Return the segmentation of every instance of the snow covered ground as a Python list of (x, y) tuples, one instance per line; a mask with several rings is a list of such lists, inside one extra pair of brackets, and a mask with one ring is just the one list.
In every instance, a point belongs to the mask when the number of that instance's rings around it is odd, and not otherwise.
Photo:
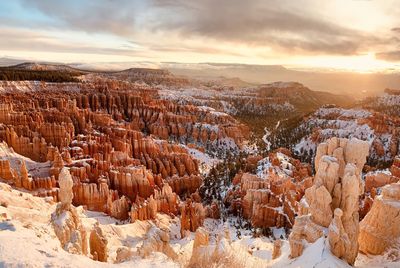
[(215, 166), (222, 161), (222, 160), (211, 156), (206, 153), (205, 153), (193, 148), (187, 148), (189, 153), (193, 158), (198, 160), (200, 164), (199, 167), (199, 169), (202, 175), (207, 175), (211, 169), (211, 168)]
[[(77, 208), (85, 228), (90, 228), (98, 221), (108, 241), (109, 263), (96, 262), (85, 256), (69, 254), (62, 249), (49, 221), (51, 213), (55, 210), (56, 204), (46, 199), (33, 196), (13, 189), (5, 183), (0, 183), (0, 267), (111, 267), (117, 265), (121, 267), (186, 267), (192, 253), (194, 234), (192, 233), (187, 237), (180, 239), (180, 224), (178, 216), (173, 219), (166, 215), (159, 214), (155, 221), (138, 221), (124, 224), (102, 213), (85, 211), (82, 207)], [(253, 237), (249, 231), (241, 230), (241, 235), (239, 239), (231, 218), (225, 223), (216, 220), (206, 219), (204, 227), (210, 234), (210, 244), (205, 250), (212, 251), (216, 249), (223, 250), (222, 258), (228, 258), (234, 267), (349, 267), (346, 263), (330, 254), (328, 242), (322, 237), (314, 243), (307, 246), (302, 256), (295, 259), (289, 258), (290, 248), (287, 240), (283, 240), (281, 256), (272, 261), (273, 239), (264, 237)], [(125, 262), (116, 265), (115, 261), (117, 249), (126, 248), (136, 252), (154, 228), (167, 229), (170, 235), (170, 245), (179, 257), (175, 262), (162, 253), (155, 252), (146, 258), (142, 258), (135, 254)], [(373, 264), (380, 268), (384, 262), (387, 267), (399, 267), (397, 263), (388, 263), (391, 254), (371, 258), (360, 254), (355, 266), (364, 267), (372, 267)], [(222, 233), (229, 233), (228, 238), (220, 240), (217, 245), (217, 237)], [(277, 239), (283, 231), (277, 228), (274, 232)]]
[[(309, 131), (316, 130), (318, 133), (319, 140), (323, 141), (335, 136), (341, 138), (355, 138), (368, 141), (370, 145), (376, 142), (383, 145), (384, 154), (380, 155), (374, 150), (374, 146), (371, 146), (370, 157), (377, 160), (386, 160), (393, 156), (390, 155), (390, 150), (394, 136), (390, 133), (376, 133), (376, 131), (367, 124), (360, 122), (360, 119), (364, 119), (373, 115), (370, 112), (365, 110), (334, 108), (320, 108), (309, 118), (300, 125), (297, 129), (298, 131), (305, 130)], [(297, 155), (301, 156), (306, 154), (311, 156), (315, 153), (318, 141), (315, 141), (315, 133), (311, 133), (311, 135), (304, 136), (293, 148)]]
[(31, 159), (27, 157), (25, 157), (17, 153), (10, 147), (4, 142), (0, 142), (0, 159), (5, 159), (9, 160), (11, 168), (15, 169), (19, 172), (21, 164), (21, 161), (25, 161), (26, 167), (30, 175), (40, 177), (46, 177), (50, 176), (49, 170), (51, 166), (51, 162), (49, 161), (41, 163), (39, 162), (34, 161)]

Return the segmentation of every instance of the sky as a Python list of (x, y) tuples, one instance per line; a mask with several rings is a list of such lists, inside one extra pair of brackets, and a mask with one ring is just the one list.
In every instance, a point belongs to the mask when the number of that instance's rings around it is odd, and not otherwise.
[(128, 62), (142, 61), (151, 62), (174, 62), (191, 63), (206, 62), (279, 65), (295, 68), (307, 68), (345, 70), (360, 72), (377, 72), (400, 71), (400, 2), (396, 0), (218, 0), (73, 0), (64, 1), (43, 0), (0, 0), (0, 57), (6, 57), (44, 61), (54, 61), (67, 63)]

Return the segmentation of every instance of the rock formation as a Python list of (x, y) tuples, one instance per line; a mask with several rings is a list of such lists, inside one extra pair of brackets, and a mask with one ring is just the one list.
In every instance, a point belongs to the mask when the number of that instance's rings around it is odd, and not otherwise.
[(147, 199), (145, 200), (138, 197), (131, 207), (130, 216), (131, 222), (135, 222), (137, 220), (146, 220), (155, 219), (156, 213), (163, 213), (171, 215), (177, 215), (178, 211), (179, 198), (176, 193), (173, 192), (171, 187), (167, 184), (164, 184), (161, 191), (155, 190), (155, 193)]
[(205, 210), (202, 204), (194, 202), (189, 198), (181, 205), (180, 209), (181, 217), (181, 236), (182, 238), (186, 236), (186, 232), (188, 231), (195, 232), (198, 228), (202, 226), (204, 221), (205, 215)]
[(0, 159), (0, 177), (6, 180), (14, 181), (16, 179), (17, 175), (16, 171), (15, 170), (11, 168), (9, 160), (5, 159)]
[(159, 252), (163, 253), (167, 256), (173, 260), (176, 260), (178, 257), (177, 253), (175, 252), (169, 243), (170, 239), (168, 231), (159, 229), (154, 227), (155, 228), (151, 229), (147, 235), (147, 237), (144, 241), (142, 245), (138, 250), (139, 254), (142, 258), (146, 258), (147, 257), (151, 254), (155, 252)]
[(63, 249), (74, 254), (81, 254), (88, 255), (87, 235), (85, 230), (82, 225), (81, 221), (75, 207), (72, 206), (73, 193), (72, 192), (73, 183), (72, 178), (67, 168), (63, 168), (60, 173), (59, 178), (59, 183), (60, 187), (59, 196), (60, 203), (58, 204), (55, 212), (51, 216), (51, 223)]
[(209, 244), (209, 233), (203, 228), (201, 227), (196, 230), (193, 246), (192, 255), (189, 263), (193, 266), (197, 266), (195, 265), (202, 261), (199, 261), (205, 258), (209, 259), (210, 256), (207, 256), (204, 251), (204, 248), (208, 246)]
[[(398, 110), (399, 106), (385, 105), (383, 101), (372, 109), (345, 109), (337, 107), (322, 107), (317, 110), (307, 118), (303, 122), (294, 132), (305, 129), (311, 130), (311, 134), (303, 138), (302, 141), (295, 146), (297, 154), (303, 159), (312, 160), (308, 158), (313, 155), (318, 144), (327, 140), (333, 137), (344, 138), (356, 138), (368, 141), (371, 145), (369, 159), (375, 163), (391, 161), (399, 154), (400, 120), (398, 116), (393, 116), (385, 113), (385, 109), (391, 106), (394, 111)], [(372, 103), (369, 98), (367, 106)]]
[(334, 218), (329, 226), (329, 235), (328, 233), (329, 243), (331, 248), (331, 252), (336, 256), (339, 258), (345, 258), (347, 253), (346, 250), (350, 248), (351, 248), (351, 244), (352, 242), (349, 237), (347, 233), (345, 231), (342, 221), (343, 212), (340, 208), (336, 208), (334, 212)]
[(289, 239), (291, 247), (291, 256), (294, 257), (301, 255), (304, 245), (301, 238), (306, 238), (307, 242), (312, 242), (323, 235), (322, 231), (317, 231), (318, 236), (306, 237), (310, 229), (316, 229), (324, 227), (329, 227), (328, 239), (330, 243), (331, 250), (336, 256), (345, 260), (350, 264), (354, 264), (355, 259), (358, 253), (359, 213), (358, 200), (364, 189), (361, 179), (361, 172), (369, 152), (369, 143), (354, 139), (349, 140), (345, 139), (331, 138), (326, 143), (322, 143), (318, 146), (315, 161), (316, 174), (314, 180), (314, 185), (306, 190), (305, 199), (306, 208), (302, 211), (310, 214), (296, 218), (292, 232)]
[(378, 255), (382, 253), (391, 246), (395, 245), (400, 236), (400, 183), (388, 184), (382, 188), (382, 194), (376, 196), (371, 209), (360, 223), (360, 233), (358, 239), (360, 247), (360, 251), (369, 254)]
[[(76, 206), (82, 205), (87, 209), (103, 212), (119, 219), (151, 219), (159, 212), (177, 216), (180, 212), (178, 206), (180, 197), (184, 199), (197, 191), (204, 180), (199, 171), (199, 163), (189, 152), (185, 144), (193, 146), (203, 151), (218, 148), (222, 150), (238, 149), (250, 135), (248, 127), (227, 114), (192, 105), (181, 104), (160, 98), (157, 90), (148, 87), (101, 79), (79, 83), (63, 84), (41, 83), (40, 88), (34, 83), (22, 83), (24, 87), (30, 87), (24, 92), (14, 90), (8, 94), (0, 94), (0, 141), (4, 142), (17, 153), (36, 161), (38, 165), (43, 166), (38, 177), (24, 167), (11, 167), (7, 160), (0, 160), (0, 176), (38, 196), (51, 196), (56, 201), (66, 193), (59, 193), (58, 187), (60, 183), (58, 176), (64, 167), (68, 167), (73, 181), (73, 195), (72, 204)], [(219, 213), (215, 205), (208, 210), (211, 217), (217, 218)], [(40, 89), (41, 94), (37, 94), (32, 88)], [(197, 227), (188, 227), (193, 231)]]
[(236, 185), (234, 189), (228, 192), (225, 202), (230, 204), (230, 209), (234, 212), (243, 214), (243, 217), (250, 220), (252, 226), (261, 228), (274, 227), (292, 227), (296, 216), (300, 207), (299, 202), (303, 196), (306, 189), (312, 185), (312, 177), (310, 177), (310, 170), (308, 166), (290, 156), (290, 153), (283, 149), (279, 149), (269, 154), (269, 157), (258, 162), (261, 167), (265, 165), (269, 167), (260, 174), (256, 175), (248, 173), (238, 173), (233, 180), (233, 184)]
[(108, 257), (107, 246), (108, 242), (104, 235), (103, 234), (102, 230), (97, 223), (92, 230), (90, 234), (89, 242), (90, 248), (90, 252), (94, 260), (100, 261), (103, 262), (107, 262)]
[(282, 240), (278, 239), (274, 241), (274, 245), (272, 255), (272, 259), (275, 259), (281, 256), (281, 250), (282, 244)]
[(378, 191), (382, 191), (380, 189), (386, 185), (400, 181), (400, 159), (397, 155), (394, 160), (389, 172), (387, 171), (372, 171), (368, 172), (365, 176), (365, 190), (361, 206), (360, 215), (363, 219), (373, 205), (373, 201)]

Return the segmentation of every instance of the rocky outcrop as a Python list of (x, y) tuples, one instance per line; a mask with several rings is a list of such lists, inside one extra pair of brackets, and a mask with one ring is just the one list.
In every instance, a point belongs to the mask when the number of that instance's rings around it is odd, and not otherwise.
[(157, 228), (152, 228), (148, 233), (142, 245), (138, 250), (139, 254), (142, 258), (146, 258), (147, 257), (155, 252), (159, 252), (163, 253), (167, 256), (173, 260), (176, 260), (178, 257), (177, 253), (175, 252), (169, 243), (170, 239), (168, 231), (159, 229)]
[(150, 197), (154, 192), (155, 185), (155, 181), (152, 173), (148, 171), (145, 167), (141, 166), (137, 167), (133, 167), (123, 168), (119, 171), (113, 170), (110, 173), (110, 183), (112, 188), (116, 190), (122, 195), (126, 196), (132, 200), (135, 200), (137, 196), (144, 198)]
[(189, 198), (180, 206), (181, 220), (181, 236), (182, 238), (186, 236), (187, 231), (195, 232), (197, 229), (203, 225), (204, 220), (206, 213), (204, 208), (202, 204), (194, 202)]
[(302, 255), (304, 249), (305, 243), (304, 245), (304, 240), (310, 243), (314, 242), (323, 235), (323, 227), (317, 224), (312, 221), (310, 215), (304, 215), (296, 218), (296, 220), (289, 237), (290, 251), (291, 249), (290, 257), (295, 258)]
[[(345, 109), (337, 107), (324, 107), (320, 108), (303, 121), (303, 123), (293, 131), (295, 132), (306, 130), (311, 130), (311, 134), (303, 138), (302, 141), (295, 146), (297, 154), (304, 160), (311, 160), (310, 156), (314, 155), (317, 145), (333, 137), (348, 138), (357, 138), (361, 140), (368, 141), (371, 145), (369, 157), (370, 161), (374, 163), (386, 163), (393, 160), (395, 156), (399, 154), (400, 120), (398, 116), (392, 116), (385, 113), (385, 105), (380, 103), (372, 109)], [(390, 108), (394, 111), (398, 111), (398, 106)], [(372, 103), (368, 98), (368, 105)]]
[(173, 192), (171, 187), (167, 184), (164, 184), (161, 191), (155, 189), (155, 193), (146, 200), (139, 198), (133, 203), (131, 208), (130, 215), (131, 222), (135, 222), (137, 220), (146, 220), (155, 219), (156, 213), (163, 213), (171, 215), (177, 215), (178, 211), (179, 198), (176, 193)]
[(187, 176), (189, 175), (184, 175), (183, 177), (175, 176), (173, 176), (167, 179), (166, 180), (172, 188), (174, 192), (175, 192), (179, 195), (187, 194), (191, 194), (198, 190), (202, 183), (202, 177), (198, 175), (193, 175)]
[(398, 157), (395, 157), (392, 165), (390, 169), (392, 175), (395, 177), (400, 179), (400, 156), (396, 156)]
[(59, 176), (59, 183), (60, 187), (59, 196), (60, 203), (58, 204), (55, 212), (51, 216), (51, 223), (63, 249), (74, 254), (81, 254), (88, 255), (87, 235), (76, 210), (72, 205), (73, 194), (72, 190), (73, 184), (72, 178), (67, 168), (63, 168)]
[[(260, 160), (258, 164), (260, 170), (257, 175), (246, 173), (238, 173), (233, 180), (235, 188), (228, 192), (225, 202), (230, 204), (230, 209), (234, 212), (242, 214), (244, 218), (249, 219), (253, 227), (261, 228), (278, 227), (292, 227), (295, 217), (298, 213), (300, 208), (299, 203), (304, 194), (306, 189), (312, 185), (312, 179), (308, 165), (304, 164), (290, 156), (290, 153), (281, 148), (269, 154), (268, 158)], [(264, 166), (268, 167), (263, 171)]]
[(124, 195), (120, 198), (113, 201), (111, 200), (113, 199), (109, 194), (107, 202), (107, 213), (111, 216), (117, 219), (125, 220), (129, 218), (130, 205), (130, 201)]
[[(317, 226), (324, 227), (329, 227), (328, 239), (334, 255), (345, 260), (350, 264), (354, 264), (355, 259), (358, 253), (359, 213), (359, 209), (358, 204), (360, 195), (362, 194), (364, 189), (361, 178), (361, 172), (369, 152), (369, 143), (354, 139), (349, 140), (345, 139), (332, 138), (318, 146), (315, 161), (316, 174), (314, 180), (314, 185), (310, 188), (306, 190), (305, 199), (307, 208), (303, 211), (310, 214), (296, 218), (290, 238), (291, 252), (291, 256), (294, 257), (301, 255), (304, 245), (302, 240), (309, 231)], [(310, 239), (305, 239), (309, 242), (315, 242), (315, 236)], [(317, 238), (322, 237), (322, 232), (317, 232)]]
[(0, 178), (11, 181), (14, 181), (17, 177), (18, 176), (15, 170), (11, 168), (9, 160), (5, 159), (0, 159)]
[(365, 192), (372, 192), (370, 191), (374, 188), (379, 188), (388, 184), (391, 182), (391, 175), (387, 173), (379, 172), (372, 172), (365, 175)]
[(372, 171), (368, 172), (365, 176), (365, 192), (361, 204), (360, 215), (362, 219), (368, 212), (372, 206), (375, 197), (377, 192), (381, 190), (382, 187), (389, 184), (398, 182), (400, 179), (400, 161), (398, 157), (396, 157), (390, 169), (390, 172), (386, 171)]
[(205, 258), (205, 257), (209, 259), (210, 256), (204, 256), (205, 254), (204, 250), (209, 244), (209, 233), (203, 228), (201, 227), (196, 230), (193, 246), (192, 255), (189, 263), (190, 263), (191, 266), (195, 266), (200, 262), (202, 261), (199, 261)]
[(73, 185), (73, 191), (74, 195), (73, 202), (75, 206), (84, 205), (90, 210), (98, 211), (103, 212), (107, 212), (107, 205), (109, 198), (112, 201), (116, 200), (118, 196), (114, 191), (110, 190), (107, 183), (105, 179), (100, 179), (98, 184), (94, 183), (82, 183), (78, 182)]
[(63, 168), (60, 173), (59, 175), (59, 179), (58, 181), (60, 190), (59, 191), (59, 199), (61, 203), (61, 206), (68, 208), (71, 206), (73, 198), (74, 197), (72, 189), (73, 185), (73, 181), (71, 176), (67, 168)]
[(382, 188), (382, 194), (376, 196), (371, 209), (360, 223), (360, 233), (358, 239), (360, 247), (360, 251), (366, 254), (378, 255), (381, 254), (390, 247), (395, 245), (400, 236), (400, 184), (397, 183), (387, 185)]
[(275, 259), (280, 257), (281, 255), (282, 240), (278, 239), (274, 241), (274, 245), (272, 255), (272, 259)]
[(103, 233), (102, 230), (97, 223), (92, 230), (90, 234), (89, 242), (90, 248), (90, 252), (92, 256), (93, 260), (104, 262), (107, 262), (108, 256), (107, 246), (108, 242)]
[(351, 248), (351, 241), (349, 237), (344, 228), (342, 221), (343, 212), (340, 208), (336, 208), (334, 212), (334, 218), (329, 226), (329, 233), (328, 235), (330, 247), (332, 253), (339, 258), (346, 258), (346, 254), (347, 254), (346, 250), (350, 248)]

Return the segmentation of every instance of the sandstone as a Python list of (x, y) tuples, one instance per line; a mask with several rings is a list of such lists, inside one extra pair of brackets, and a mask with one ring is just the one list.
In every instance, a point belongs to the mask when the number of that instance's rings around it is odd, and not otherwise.
[(205, 215), (205, 210), (202, 204), (200, 203), (196, 203), (191, 201), (191, 199), (187, 199), (181, 206), (180, 208), (181, 218), (181, 236), (185, 238), (186, 230), (193, 232), (195, 232), (198, 228), (202, 226), (204, 221)]
[(206, 248), (209, 244), (209, 233), (203, 228), (201, 227), (196, 230), (193, 246), (192, 255), (189, 263), (191, 267), (192, 266), (198, 266), (199, 263), (203, 263), (202, 260), (205, 259), (210, 259), (211, 256), (210, 256), (204, 252), (204, 248)]
[(146, 258), (147, 257), (151, 254), (155, 252), (159, 252), (163, 253), (173, 260), (177, 260), (178, 256), (172, 247), (170, 246), (169, 241), (169, 235), (167, 231), (156, 228), (153, 228), (148, 234), (146, 239), (143, 243), (143, 244), (139, 249), (139, 254), (142, 258)]
[(131, 222), (135, 222), (137, 220), (142, 220), (155, 219), (156, 213), (163, 213), (172, 215), (176, 215), (178, 213), (178, 209), (179, 197), (173, 192), (171, 188), (168, 184), (164, 184), (161, 191), (156, 190), (154, 194), (149, 198), (145, 200), (138, 198), (136, 200), (132, 205), (130, 215)]
[(365, 175), (365, 192), (369, 192), (373, 189), (371, 188), (378, 188), (390, 183), (391, 179), (391, 177), (389, 174), (380, 172), (372, 172)]
[(122, 248), (118, 248), (116, 254), (116, 263), (120, 263), (125, 262), (131, 259), (134, 255), (134, 254), (130, 249), (125, 247), (120, 247)]
[(306, 190), (305, 196), (308, 204), (309, 204), (309, 211), (311, 215), (311, 219), (316, 223), (324, 227), (328, 227), (332, 219), (332, 213), (331, 208), (332, 198), (327, 189), (323, 185), (318, 187), (314, 185)]
[(310, 215), (305, 215), (303, 216), (296, 217), (296, 221), (289, 236), (289, 240), (291, 251), (290, 257), (295, 258), (303, 254), (302, 253), (304, 248), (304, 244), (303, 239), (310, 243), (314, 242), (319, 238), (323, 236), (323, 227), (317, 224), (312, 221)]
[(67, 208), (71, 205), (73, 197), (74, 196), (72, 190), (73, 185), (73, 181), (71, 176), (67, 168), (63, 168), (60, 173), (58, 182), (60, 188), (58, 197), (61, 203), (61, 205)]
[(282, 240), (279, 239), (274, 241), (274, 245), (272, 255), (272, 259), (275, 259), (280, 257), (281, 255)]
[(341, 258), (345, 258), (346, 256), (346, 251), (350, 249), (351, 247), (351, 242), (349, 237), (345, 231), (343, 224), (341, 219), (343, 214), (342, 210), (338, 208), (336, 208), (334, 212), (334, 218), (331, 223), (329, 227), (328, 240), (329, 240), (330, 248), (333, 254), (338, 257)]
[(370, 210), (361, 222), (360, 225), (360, 233), (358, 239), (360, 246), (360, 251), (369, 254), (378, 255), (383, 254), (386, 249), (395, 244), (400, 235), (400, 183), (395, 183), (384, 186), (382, 190), (382, 194), (375, 197), (373, 204)]
[(74, 254), (81, 254), (88, 255), (87, 235), (76, 210), (71, 204), (73, 196), (72, 189), (73, 182), (71, 176), (66, 168), (63, 168), (60, 174), (59, 179), (60, 188), (59, 197), (60, 202), (57, 206), (56, 211), (51, 214), (51, 222), (55, 232), (64, 250)]
[(334, 255), (345, 260), (350, 264), (353, 265), (358, 252), (359, 218), (359, 199), (365, 190), (361, 178), (361, 173), (365, 163), (369, 150), (368, 143), (355, 139), (348, 140), (344, 139), (331, 138), (318, 146), (315, 162), (316, 172), (314, 181), (314, 185), (306, 190), (305, 198), (307, 204), (302, 206), (302, 214), (311, 213), (308, 215), (297, 217), (291, 234), (289, 238), (291, 249), (291, 257), (301, 256), (304, 245), (301, 240), (311, 227), (315, 230), (315, 226), (325, 227), (329, 227), (328, 239), (331, 246), (331, 250)]
[(92, 230), (90, 234), (89, 242), (90, 246), (90, 252), (94, 260), (96, 260), (102, 262), (107, 262), (108, 257), (107, 246), (108, 242), (103, 233), (101, 228), (100, 228), (98, 224), (96, 224)]

